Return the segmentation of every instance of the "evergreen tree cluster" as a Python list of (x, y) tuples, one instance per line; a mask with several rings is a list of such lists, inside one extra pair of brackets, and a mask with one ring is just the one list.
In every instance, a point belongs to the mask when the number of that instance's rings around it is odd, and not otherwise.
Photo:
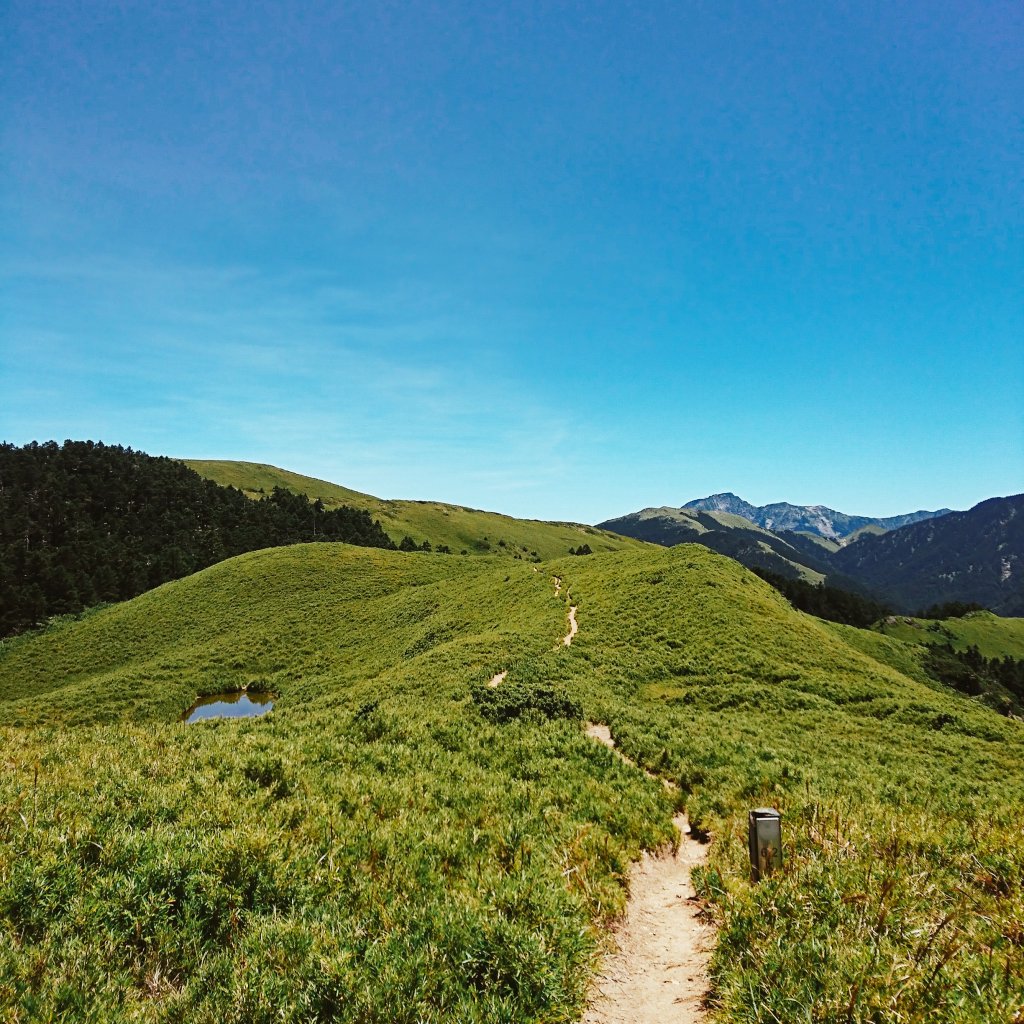
[(262, 548), (311, 541), (340, 541), (363, 546), (394, 548), (394, 543), (366, 511), (348, 507), (326, 510), (322, 504), (279, 488), (262, 500), (252, 501), (237, 489), (216, 485), (175, 460), (91, 441), (67, 441), (25, 445), (0, 444), (0, 637), (41, 625), (49, 616), (78, 612), (91, 605), (128, 599), (169, 580), (185, 576), (231, 556)]
[[(404, 535), (397, 549), (406, 552), (422, 551), (429, 552), (433, 550), (429, 540), (424, 540), (422, 544), (418, 544), (408, 535)], [(447, 549), (444, 553), (450, 553)]]
[(760, 567), (753, 567), (752, 571), (783, 594), (792, 605), (797, 609), (827, 620), (864, 628), (893, 612), (890, 608), (869, 598), (838, 588), (822, 584), (813, 584), (801, 579), (792, 579)]
[(952, 618), (962, 618), (973, 612), (987, 610), (984, 606), (976, 602), (949, 601), (944, 603), (934, 604), (914, 615), (919, 618), (942, 620)]
[(950, 644), (929, 646), (924, 662), (924, 668), (932, 678), (970, 696), (989, 696), (989, 701), (1005, 714), (1024, 711), (1024, 661), (1007, 656), (1002, 658), (985, 658), (973, 644), (966, 651), (958, 651)]

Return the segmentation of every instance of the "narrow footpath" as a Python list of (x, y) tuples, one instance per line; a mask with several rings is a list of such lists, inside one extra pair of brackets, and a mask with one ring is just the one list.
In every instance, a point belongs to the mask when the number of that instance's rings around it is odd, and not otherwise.
[[(615, 950), (606, 957), (603, 968), (592, 984), (588, 1008), (580, 1024), (705, 1024), (704, 998), (708, 990), (707, 968), (714, 930), (700, 919), (700, 909), (691, 880), (691, 870), (706, 861), (707, 847), (691, 835), (686, 814), (678, 814), (672, 820), (679, 834), (677, 848), (645, 854), (630, 870), (629, 897), (625, 914), (615, 933)], [(610, 748), (622, 761), (637, 769), (637, 765), (618, 750), (607, 724), (588, 723), (587, 735)], [(560, 641), (568, 648), (579, 631), (576, 615), (577, 605), (568, 605), (568, 632)], [(501, 670), (487, 684), (494, 689), (504, 681), (509, 671)], [(562, 578), (553, 578), (555, 597), (562, 595)], [(662, 784), (669, 790), (677, 788), (662, 778)]]
[[(560, 643), (566, 647), (570, 646), (578, 631), (578, 626), (576, 618), (577, 609), (577, 605), (570, 604), (568, 612), (568, 623), (569, 631)], [(562, 587), (562, 579), (558, 576), (553, 577), (555, 593), (556, 597), (560, 596)], [(567, 592), (567, 597), (572, 597)]]
[[(702, 1004), (708, 988), (707, 966), (714, 930), (699, 919), (700, 909), (690, 878), (692, 868), (706, 861), (707, 847), (691, 835), (685, 813), (672, 819), (679, 833), (678, 849), (646, 854), (631, 868), (627, 911), (615, 934), (617, 950), (608, 956), (592, 987), (589, 1007), (581, 1024), (702, 1024), (707, 1020)], [(624, 762), (637, 766), (617, 750), (607, 725), (589, 724), (587, 734), (612, 749)], [(668, 789), (674, 786), (662, 779)]]
[(571, 605), (568, 612), (568, 619), (569, 631), (562, 640), (563, 646), (570, 646), (574, 638), (578, 632), (578, 625), (576, 619), (577, 606)]
[[(569, 647), (579, 630), (576, 615), (578, 605), (570, 605), (568, 612), (568, 633), (561, 639), (561, 645)], [(508, 669), (495, 673), (488, 682), (489, 688), (496, 688), (504, 681), (508, 674)], [(555, 595), (560, 597), (562, 585), (562, 579), (556, 575), (553, 579)], [(538, 571), (537, 567), (534, 567), (534, 572)]]

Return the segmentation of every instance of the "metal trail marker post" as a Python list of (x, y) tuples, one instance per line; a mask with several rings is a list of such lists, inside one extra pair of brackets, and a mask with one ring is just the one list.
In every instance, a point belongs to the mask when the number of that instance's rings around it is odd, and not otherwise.
[(782, 864), (781, 814), (772, 808), (757, 808), (748, 812), (748, 836), (752, 881), (758, 881), (769, 875)]

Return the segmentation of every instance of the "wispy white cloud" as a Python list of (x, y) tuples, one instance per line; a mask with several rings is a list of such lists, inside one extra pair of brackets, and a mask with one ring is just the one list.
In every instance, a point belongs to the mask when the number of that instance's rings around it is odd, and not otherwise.
[[(553, 484), (572, 461), (572, 416), (549, 406), (513, 371), (500, 327), (481, 338), (477, 312), (412, 281), (371, 290), (322, 271), (271, 274), (240, 265), (214, 267), (108, 259), (3, 262), (0, 271), (18, 297), (3, 335), (9, 363), (32, 352), (32, 373), (16, 372), (21, 399), (7, 409), (7, 421), (63, 422), (70, 437), (75, 418), (86, 428), (115, 430), (109, 438), (142, 447), (156, 440), (174, 454), (250, 458), (273, 461), (319, 474), (336, 470), (340, 482), (390, 496), (432, 495), (471, 504), (495, 506)], [(53, 297), (73, 294), (66, 308)], [(30, 386), (30, 380), (50, 380), (47, 387)], [(83, 308), (94, 311), (79, 324)]]

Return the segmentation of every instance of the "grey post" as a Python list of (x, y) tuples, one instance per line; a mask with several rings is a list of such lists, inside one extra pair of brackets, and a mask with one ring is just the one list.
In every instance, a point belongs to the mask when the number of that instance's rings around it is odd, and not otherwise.
[(750, 811), (748, 815), (748, 833), (752, 880), (756, 882), (770, 874), (782, 864), (781, 814), (772, 808), (758, 808)]

